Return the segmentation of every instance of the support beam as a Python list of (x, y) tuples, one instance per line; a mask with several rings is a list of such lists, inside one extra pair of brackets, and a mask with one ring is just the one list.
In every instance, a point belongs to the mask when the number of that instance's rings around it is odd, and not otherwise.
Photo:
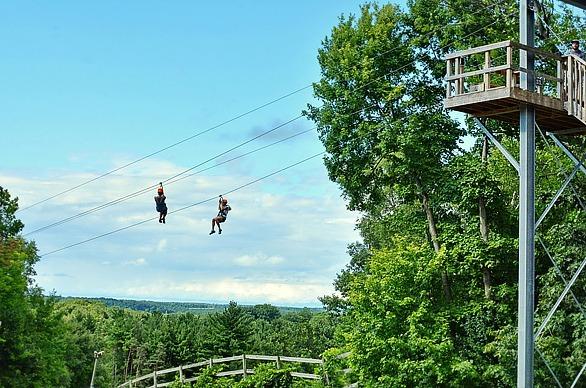
[(540, 326), (535, 335), (536, 338), (539, 338), (551, 318), (561, 303), (568, 293), (575, 282), (586, 265), (586, 258), (581, 264), (569, 282), (564, 289), (564, 290), (548, 313), (546, 317)]
[[(532, 105), (522, 105), (520, 109), (520, 152), (519, 223), (519, 280), (518, 313), (518, 339), (517, 388), (533, 388), (534, 366), (534, 293), (535, 263), (534, 248), (535, 208), (534, 204), (535, 190), (535, 109)], [(535, 17), (531, 0), (520, 0), (519, 7), (520, 43), (534, 48), (534, 33)], [(532, 52), (520, 49), (520, 66), (528, 71), (520, 73), (520, 88), (530, 92), (534, 92), (534, 56)]]
[(537, 221), (535, 225), (535, 229), (537, 229), (543, 220), (547, 215), (561, 195), (574, 177), (582, 165), (582, 162), (579, 162), (574, 168), (570, 175), (567, 176), (564, 182), (552, 199)]
[(586, 369), (586, 363), (585, 363), (578, 374), (577, 375), (572, 384), (570, 388), (574, 388), (578, 382), (583, 373)]
[[(553, 133), (548, 132), (547, 135), (553, 139), (553, 140), (560, 149), (572, 160), (574, 164), (578, 164), (580, 162), (578, 158), (556, 137)], [(586, 169), (583, 164), (580, 164), (580, 170), (584, 173), (586, 174)]]
[(478, 118), (474, 117), (475, 123), (479, 126), (482, 131), (495, 146), (503, 155), (515, 169), (519, 174), (519, 163), (511, 154), (494, 136), (482, 123)]
[[(537, 236), (537, 239), (542, 247), (544, 251), (550, 260), (558, 276), (562, 281), (565, 287), (567, 287), (568, 283), (559, 267), (548, 249), (540, 236)], [(575, 295), (570, 288), (569, 293), (572, 297), (577, 307), (584, 318), (586, 319), (586, 312), (582, 306), (578, 299)]]
[(539, 349), (540, 348), (536, 348), (536, 350), (542, 360), (546, 366), (548, 370), (552, 376), (556, 383), (559, 388), (563, 388), (563, 387), (559, 380), (557, 376), (551, 367), (549, 363), (546, 359), (543, 354)]

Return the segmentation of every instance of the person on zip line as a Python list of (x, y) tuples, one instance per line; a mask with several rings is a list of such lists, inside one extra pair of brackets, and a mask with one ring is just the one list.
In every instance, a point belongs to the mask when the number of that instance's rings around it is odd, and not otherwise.
[(157, 192), (158, 195), (154, 197), (154, 198), (156, 205), (156, 211), (159, 212), (159, 223), (165, 223), (165, 219), (168, 211), (165, 201), (166, 199), (166, 195), (165, 197), (163, 187), (162, 182), (161, 182)]
[(220, 195), (218, 207), (219, 212), (216, 217), (212, 219), (212, 229), (209, 234), (215, 234), (215, 224), (218, 228), (218, 233), (221, 234), (222, 230), (219, 224), (225, 222), (229, 211), (233, 209), (228, 205), (228, 200)]

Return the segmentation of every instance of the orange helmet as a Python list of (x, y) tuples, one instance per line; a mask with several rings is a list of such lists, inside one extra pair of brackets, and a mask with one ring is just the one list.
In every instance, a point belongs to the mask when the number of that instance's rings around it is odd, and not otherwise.
[(163, 192), (163, 188), (161, 187), (160, 186), (157, 190), (158, 193), (162, 194)]

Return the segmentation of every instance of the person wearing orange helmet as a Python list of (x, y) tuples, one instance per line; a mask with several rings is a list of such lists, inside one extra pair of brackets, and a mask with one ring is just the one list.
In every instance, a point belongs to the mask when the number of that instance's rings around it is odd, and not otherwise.
[(219, 226), (218, 227), (218, 233), (221, 234), (222, 230), (219, 224), (225, 222), (229, 211), (232, 210), (228, 203), (227, 199), (220, 196), (218, 207), (219, 211), (217, 216), (212, 219), (212, 229), (209, 234), (215, 234), (215, 225)]
[(165, 223), (165, 219), (168, 211), (165, 201), (166, 200), (166, 196), (164, 194), (162, 182), (161, 182), (159, 187), (157, 191), (157, 196), (154, 197), (154, 198), (156, 205), (156, 211), (159, 212), (159, 223)]

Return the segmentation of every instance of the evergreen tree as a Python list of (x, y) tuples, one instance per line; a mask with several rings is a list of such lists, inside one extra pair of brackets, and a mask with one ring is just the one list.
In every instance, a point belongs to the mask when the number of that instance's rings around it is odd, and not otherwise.
[(236, 302), (231, 301), (228, 306), (223, 312), (214, 314), (210, 318), (212, 329), (212, 346), (215, 355), (226, 356), (244, 354), (250, 345), (252, 338), (252, 323), (253, 319), (242, 307), (238, 306)]

